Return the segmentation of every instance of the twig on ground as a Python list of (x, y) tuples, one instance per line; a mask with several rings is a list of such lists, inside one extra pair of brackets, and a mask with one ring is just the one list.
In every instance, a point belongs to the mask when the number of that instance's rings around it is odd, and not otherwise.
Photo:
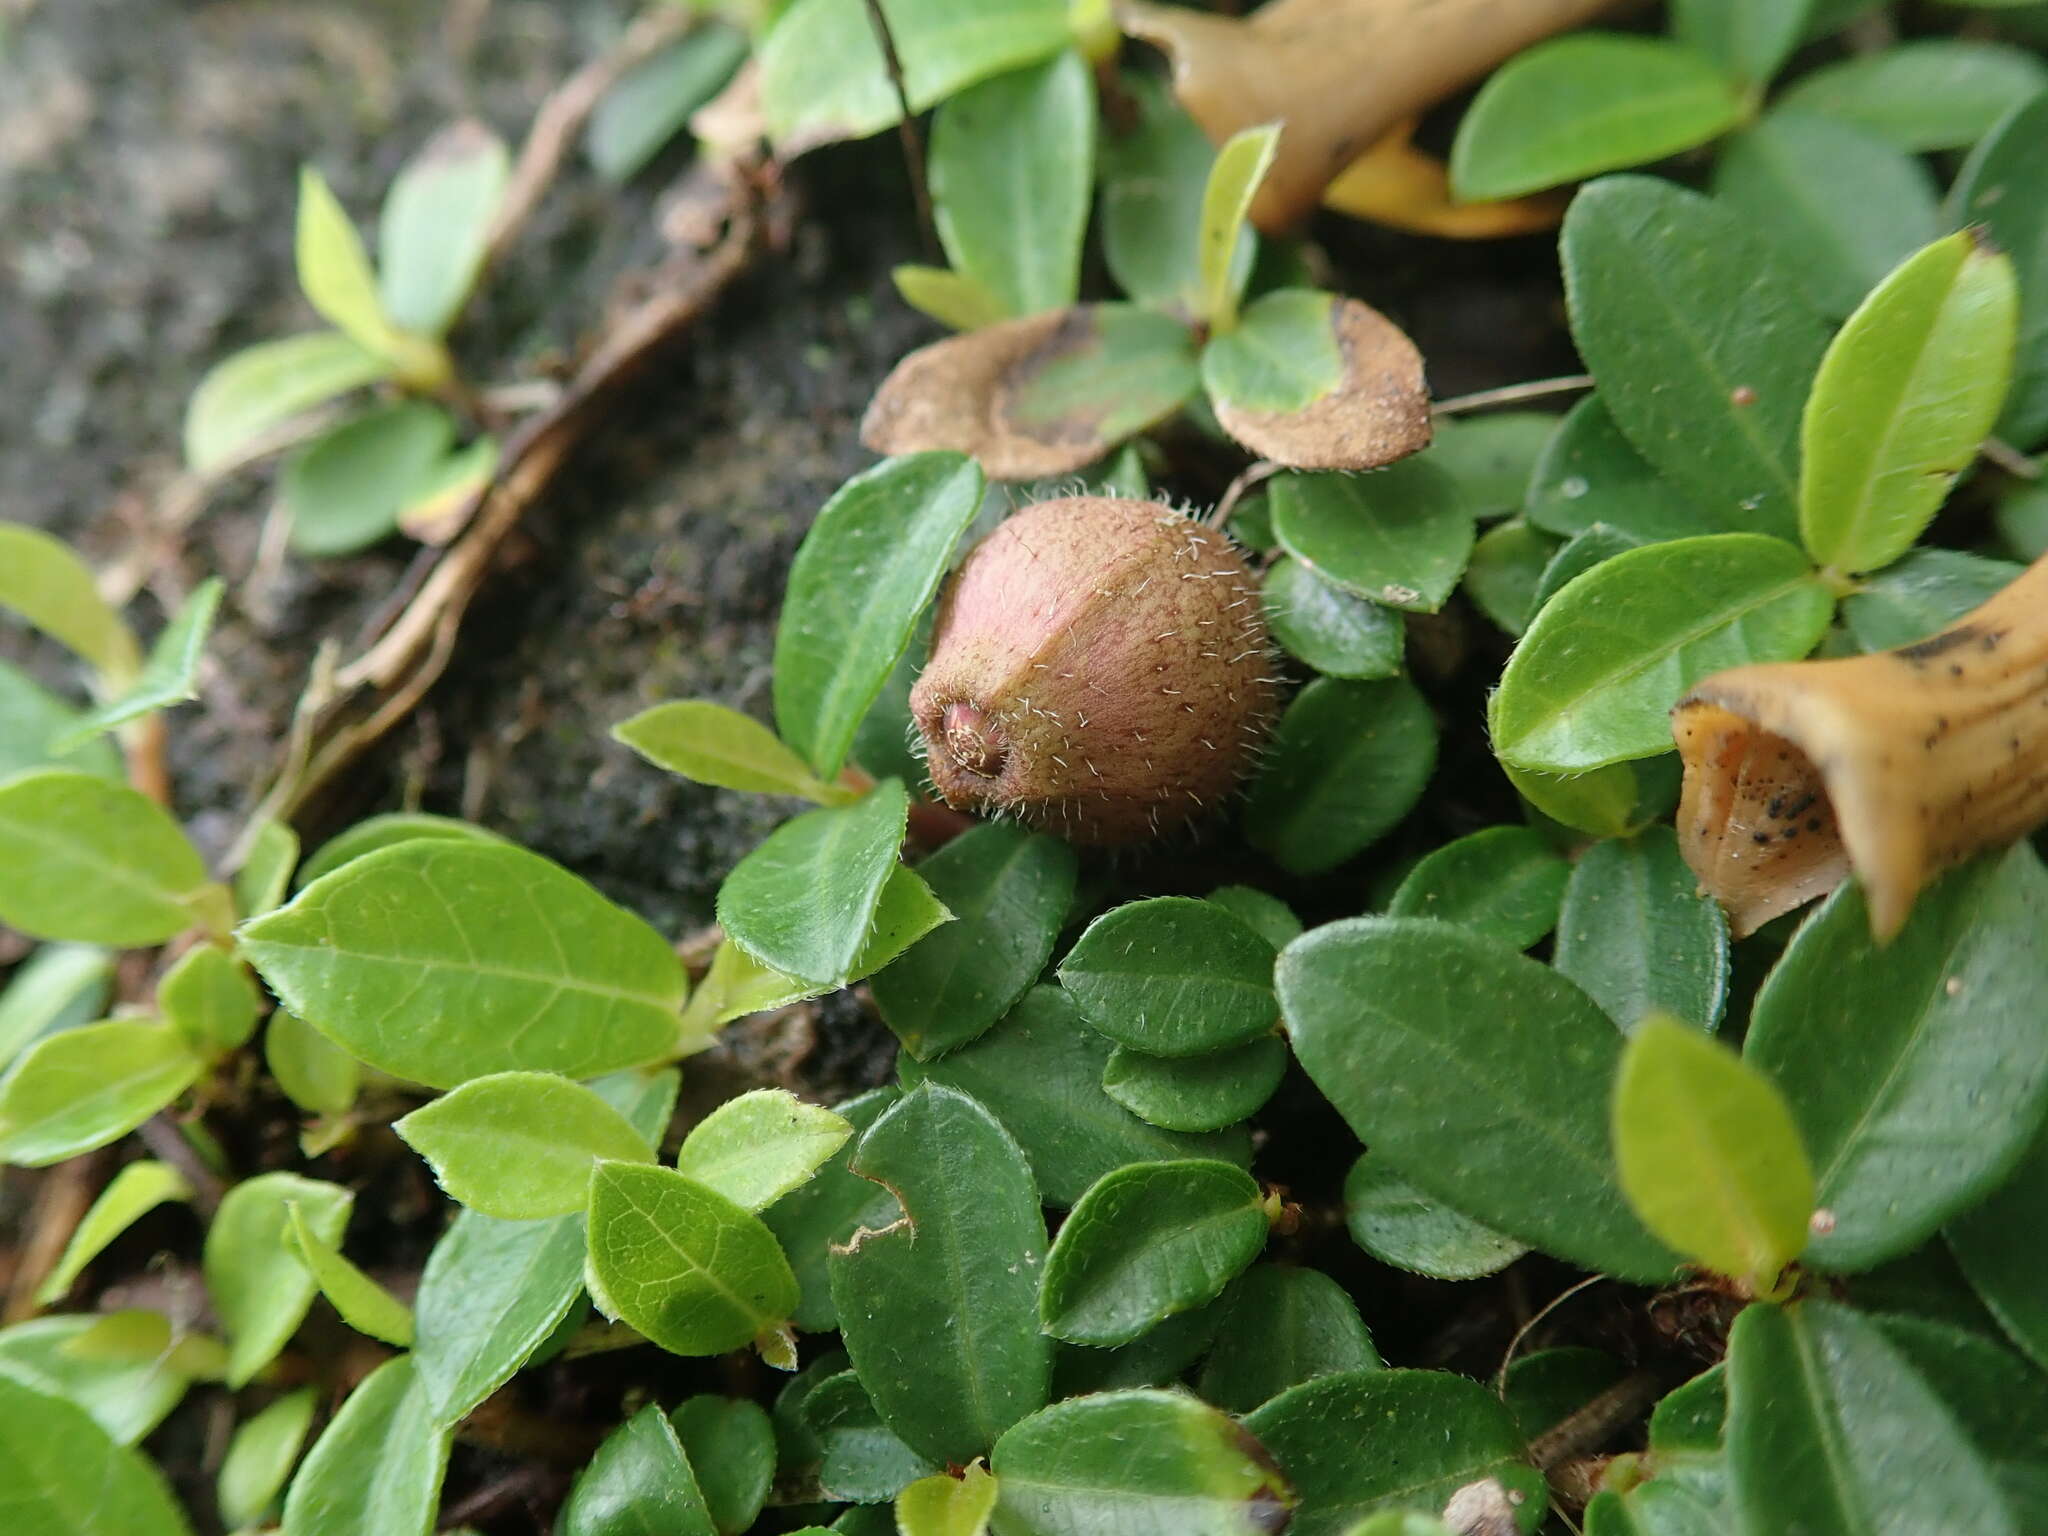
[(1659, 1381), (1651, 1372), (1638, 1370), (1622, 1378), (1528, 1443), (1528, 1458), (1538, 1469), (1547, 1472), (1574, 1457), (1598, 1448), (1624, 1426), (1634, 1422), (1660, 1395)]
[(1518, 1328), (1505, 1351), (1495, 1381), (1496, 1395), (1504, 1395), (1508, 1371), (1522, 1342), (1540, 1323), (1565, 1302), (1607, 1277), (1594, 1274), (1574, 1284), (1548, 1302)]
[(2030, 481), (2040, 480), (2044, 472), (2042, 463), (1999, 438), (1993, 437), (1985, 440), (1980, 449), (1981, 456), (2000, 469), (2019, 478)]
[(143, 1123), (137, 1132), (154, 1157), (178, 1170), (192, 1189), (192, 1202), (209, 1222), (217, 1212), (226, 1190), (225, 1182), (200, 1157), (174, 1121), (163, 1111)]
[(1240, 501), (1248, 492), (1284, 470), (1286, 466), (1274, 462), (1262, 460), (1249, 466), (1233, 479), (1206, 520), (1210, 528), (1223, 529)]

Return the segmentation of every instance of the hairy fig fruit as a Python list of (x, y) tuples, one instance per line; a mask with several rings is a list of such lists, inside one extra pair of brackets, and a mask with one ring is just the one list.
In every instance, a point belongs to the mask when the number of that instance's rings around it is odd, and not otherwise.
[(934, 786), (957, 809), (1006, 813), (1084, 844), (1128, 843), (1187, 824), (1218, 804), (1243, 775), (1274, 716), (1278, 694), (1255, 577), (1228, 537), (1155, 502), (1081, 496), (1036, 504), (1009, 518), (969, 553), (941, 599), (928, 663), (910, 697)]

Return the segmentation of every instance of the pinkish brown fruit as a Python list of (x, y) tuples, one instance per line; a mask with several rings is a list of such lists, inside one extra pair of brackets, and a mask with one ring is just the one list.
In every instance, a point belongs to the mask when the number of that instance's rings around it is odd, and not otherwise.
[(929, 661), (910, 697), (934, 786), (950, 806), (1011, 816), (1082, 843), (1125, 844), (1185, 825), (1215, 808), (1241, 779), (1275, 714), (1278, 696), (1255, 577), (1229, 538), (1155, 502), (1081, 496), (1041, 503), (1010, 517), (970, 552), (940, 601)]

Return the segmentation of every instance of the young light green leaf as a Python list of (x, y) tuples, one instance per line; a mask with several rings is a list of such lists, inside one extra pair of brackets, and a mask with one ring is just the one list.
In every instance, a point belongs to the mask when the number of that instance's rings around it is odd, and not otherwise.
[(286, 822), (265, 818), (259, 822), (248, 844), (248, 851), (233, 881), (236, 911), (245, 917), (259, 916), (281, 904), (289, 888), (291, 877), (299, 859), (300, 843), (297, 833)]
[(969, 1042), (1005, 1015), (1042, 972), (1072, 901), (1079, 863), (1070, 845), (1012, 823), (989, 823), (966, 832), (919, 864), (917, 872), (956, 919), (873, 976), (870, 989), (883, 1019), (913, 1055), (925, 1060)]
[(1329, 1374), (1377, 1369), (1383, 1365), (1353, 1300), (1332, 1278), (1318, 1270), (1261, 1262), (1234, 1279), (1220, 1304), (1224, 1311), (1216, 1345), (1205, 1364), (1199, 1383), (1202, 1398), (1233, 1413), (1249, 1413), (1288, 1388)]
[(560, 1513), (560, 1536), (622, 1536), (628, 1532), (660, 1532), (664, 1536), (719, 1536), (694, 1468), (661, 1406), (650, 1402), (610, 1434), (573, 1485)]
[(84, 1314), (48, 1315), (0, 1329), (0, 1374), (84, 1408), (105, 1433), (122, 1445), (140, 1444), (181, 1403), (192, 1380), (179, 1351), (170, 1345), (169, 1323), (159, 1314), (142, 1314), (156, 1319), (160, 1332), (145, 1352), (91, 1359), (89, 1346), (113, 1324), (134, 1314)]
[(1896, 649), (1927, 638), (1946, 628), (2008, 586), (2024, 572), (2023, 565), (1944, 549), (1914, 549), (1884, 570), (1864, 579), (1841, 605), (1841, 618), (1855, 641), (1866, 652)]
[(81, 718), (75, 726), (51, 742), (57, 752), (69, 751), (101, 733), (146, 714), (197, 698), (197, 669), (225, 588), (219, 578), (210, 578), (196, 588), (160, 634), (138, 676), (130, 686)]
[(1259, 1109), (1278, 1087), (1288, 1062), (1287, 1047), (1277, 1036), (1267, 1035), (1239, 1046), (1193, 1056), (1164, 1058), (1117, 1046), (1103, 1070), (1102, 1087), (1111, 1098), (1141, 1118), (1164, 1129), (1194, 1133), (1214, 1131), (1236, 1124)]
[(1778, 99), (1778, 107), (1826, 117), (1869, 131), (1908, 153), (1967, 148), (1984, 136), (1999, 120), (2048, 86), (2048, 68), (2034, 54), (2008, 44), (1960, 38), (1925, 38), (1906, 41), (1821, 66), (1793, 82)]
[(1812, 7), (1812, 0), (1674, 0), (1672, 18), (1676, 37), (1706, 56), (1737, 83), (1757, 90), (1765, 86), (1800, 41)]
[(118, 1020), (69, 1029), (43, 1037), (0, 1083), (0, 1164), (35, 1167), (57, 1162), (118, 1140), (184, 1092), (197, 1078), (204, 1064), (177, 1032), (156, 1022)]
[(1511, 637), (1520, 637), (1537, 607), (1536, 597), (1546, 569), (1561, 546), (1554, 537), (1517, 516), (1503, 521), (1477, 539), (1460, 588), (1484, 614)]
[(410, 1354), (387, 1360), (355, 1389), (319, 1437), (291, 1482), (283, 1510), (283, 1530), (293, 1536), (425, 1536), (432, 1530), (450, 1449), (450, 1429), (435, 1420), (427, 1393)]
[(1849, 314), (1893, 267), (1939, 233), (1938, 196), (1932, 177), (1923, 164), (1877, 137), (1853, 126), (1780, 108), (1731, 138), (1716, 161), (1714, 196), (1777, 246), (1801, 280), (1815, 308), (1832, 318)]
[(207, 1233), (202, 1260), (208, 1293), (230, 1343), (226, 1377), (231, 1388), (244, 1385), (277, 1355), (300, 1325), (317, 1290), (316, 1280), (286, 1244), (296, 1205), (311, 1234), (330, 1244), (339, 1244), (354, 1197), (344, 1187), (286, 1172), (272, 1172), (244, 1181), (228, 1191)]
[(287, 1246), (300, 1258), (324, 1295), (346, 1323), (360, 1333), (401, 1349), (410, 1347), (415, 1336), (411, 1309), (342, 1254), (337, 1239), (329, 1239), (314, 1231), (298, 1201), (288, 1203), (289, 1221), (285, 1238)]
[(1659, 1281), (1671, 1273), (1675, 1260), (1640, 1224), (1624, 1203), (1609, 1146), (1605, 1106), (1622, 1039), (1594, 1003), (1564, 978), (1495, 940), (1435, 921), (1386, 918), (1345, 921), (1311, 931), (1283, 952), (1277, 970), (1278, 993), (1297, 1057), (1316, 1084), (1390, 1168), (1472, 1218), (1592, 1270)]
[(1169, 1132), (1139, 1118), (1110, 1098), (1102, 1085), (1113, 1053), (1109, 1040), (1084, 1024), (1070, 997), (1059, 987), (1039, 986), (1026, 995), (1004, 1020), (969, 1046), (925, 1067), (906, 1055), (898, 1059), (899, 1074), (907, 1088), (926, 1081), (958, 1089), (987, 1107), (1023, 1147), (1043, 1197), (1054, 1206), (1069, 1207), (1108, 1172), (1131, 1163), (1190, 1158), (1222, 1159), (1240, 1167), (1249, 1164), (1249, 1138), (1241, 1127), (1204, 1135)]
[(797, 795), (825, 804), (845, 803), (849, 792), (822, 782), (797, 753), (764, 725), (728, 707), (706, 700), (685, 700), (657, 705), (613, 727), (612, 736), (654, 764), (696, 782), (742, 791)]
[(1400, 671), (1405, 636), (1400, 611), (1358, 596), (1332, 583), (1308, 564), (1284, 557), (1267, 570), (1260, 593), (1269, 627), (1282, 648), (1317, 671), (1330, 676), (1365, 679), (1393, 676)]
[(1783, 1089), (1817, 1174), (1819, 1203), (1834, 1218), (1809, 1251), (1812, 1264), (1833, 1271), (1858, 1271), (1909, 1251), (1946, 1221), (1988, 1195), (2026, 1146), (2048, 1103), (2048, 1037), (2033, 1026), (2038, 998), (2048, 992), (2048, 954), (2036, 939), (2048, 914), (2048, 872), (2025, 842), (1952, 872), (1921, 894), (1902, 931), (1882, 947), (1872, 940), (1862, 890), (1854, 882), (1839, 889), (1802, 927), (1758, 994), (1744, 1055)]
[(1038, 1310), (1046, 1333), (1072, 1342), (1106, 1347), (1126, 1343), (1167, 1317), (1207, 1304), (1256, 1257), (1266, 1241), (1269, 1225), (1259, 1185), (1244, 1171), (1224, 1162), (1184, 1161), (1131, 1165), (1106, 1174), (1075, 1205), (1046, 1259)]
[(1620, 530), (1644, 543), (1740, 529), (1750, 515), (1732, 503), (1700, 501), (1678, 480), (1656, 469), (1623, 435), (1597, 394), (1590, 394), (1571, 409), (1533, 466), (1524, 506), (1530, 524), (1566, 539), (1601, 523)]
[(317, 1405), (316, 1389), (305, 1387), (280, 1397), (239, 1425), (230, 1440), (216, 1480), (216, 1497), (222, 1520), (233, 1530), (256, 1525), (263, 1519), (283, 1489), (303, 1445)]
[(1988, 231), (1991, 243), (2013, 261), (2021, 297), (2018, 340), (2012, 384), (1997, 426), (1998, 435), (2023, 447), (2033, 447), (2048, 431), (2048, 360), (2043, 338), (2048, 338), (2048, 173), (2037, 150), (2048, 122), (2048, 92), (2041, 92), (2012, 110), (1980, 141), (1952, 185), (1947, 210), (1950, 223), (1982, 223)]
[(361, 1071), (356, 1059), (287, 1009), (273, 1011), (264, 1036), (265, 1062), (279, 1087), (294, 1104), (311, 1113), (328, 1116), (344, 1115), (355, 1102)]
[(1560, 239), (1573, 337), (1600, 386), (1600, 400), (1635, 449), (1731, 527), (1789, 535), (1795, 525), (1797, 440), (1801, 413), (1829, 333), (1774, 250), (1733, 212), (1660, 179), (1619, 175), (1588, 187), (1573, 200)]
[(1896, 269), (1851, 316), (1827, 351), (1805, 412), (1799, 524), (1803, 541), (1816, 560), (1845, 574), (1886, 566), (1911, 547), (1994, 426), (2006, 393), (2017, 326), (2018, 298), (2012, 262), (1965, 230), (1928, 246)]
[(1081, 248), (1092, 191), (1096, 116), (1095, 85), (1082, 57), (1071, 49), (1046, 62), (989, 79), (950, 99), (934, 114), (927, 170), (938, 236), (954, 269), (995, 297), (1005, 318), (1063, 308), (1076, 302)]
[(320, 331), (257, 344), (219, 362), (203, 378), (188, 404), (182, 433), (187, 467), (202, 476), (224, 472), (290, 419), (356, 389), (390, 378), (395, 370), (392, 360), (337, 331)]
[[(1182, 1392), (1135, 1390), (1099, 1393), (1054, 1404), (1013, 1427), (998, 1442), (989, 1461), (998, 1485), (998, 1529), (1016, 1536), (1093, 1536), (1108, 1529), (1171, 1532), (1176, 1536), (1256, 1536), (1285, 1528), (1296, 1499), (1288, 1482), (1261, 1447), (1229, 1416)], [(1113, 1510), (1116, 1526), (1105, 1526), (1105, 1516)]]
[(0, 867), (35, 871), (35, 879), (0, 882), (0, 921), (36, 937), (126, 947), (155, 946), (194, 925), (211, 891), (201, 859), (171, 817), (151, 799), (125, 786), (67, 768), (26, 772), (0, 785)]
[(1046, 1238), (1038, 1192), (1020, 1147), (983, 1107), (953, 1089), (926, 1083), (906, 1093), (864, 1133), (848, 1164), (851, 1171), (895, 1192), (904, 1216), (884, 1229), (860, 1231), (828, 1258), (831, 1291), (845, 1345), (885, 1425), (918, 1453), (942, 1465), (967, 1463), (987, 1453), (1000, 1434), (1047, 1401), (1050, 1343), (1038, 1330), (1036, 1297)]
[(1289, 1536), (1338, 1536), (1363, 1517), (1387, 1510), (1439, 1511), (1459, 1488), (1490, 1476), (1523, 1493), (1542, 1488), (1540, 1477), (1522, 1462), (1523, 1443), (1506, 1408), (1489, 1390), (1473, 1380), (1439, 1371), (1373, 1370), (1323, 1376), (1288, 1390), (1243, 1420), (1293, 1481), (1300, 1499)]
[(398, 843), (417, 839), (436, 838), (503, 844), (504, 838), (475, 824), (433, 814), (395, 812), (370, 817), (341, 832), (320, 847), (299, 869), (295, 884), (299, 890), (354, 859)]
[(163, 1202), (189, 1200), (192, 1190), (184, 1176), (169, 1165), (153, 1161), (138, 1161), (124, 1166), (106, 1186), (75, 1229), (59, 1261), (35, 1293), (38, 1304), (47, 1307), (60, 1300), (91, 1261), (134, 1222)]
[(7, 1498), (10, 1528), (27, 1536), (189, 1536), (191, 1529), (159, 1473), (145, 1457), (116, 1443), (82, 1406), (19, 1380), (0, 1369), (0, 1443), (5, 1445), (9, 1467)]
[(22, 1050), (47, 1033), (89, 1022), (104, 1014), (114, 968), (114, 956), (95, 946), (44, 945), (15, 967), (0, 994), (0, 1070), (10, 1064)]
[(768, 1413), (752, 1400), (701, 1394), (683, 1401), (668, 1417), (699, 1484), (712, 1525), (718, 1536), (737, 1536), (752, 1529), (770, 1491), (779, 1457), (775, 1434)]
[(954, 545), (980, 505), (983, 485), (979, 468), (960, 455), (932, 453), (885, 462), (847, 482), (823, 507), (791, 566), (774, 656), (774, 713), (783, 738), (804, 755), (822, 779), (837, 775), (860, 723), (907, 644), (918, 614), (935, 593)]
[(806, 1182), (850, 1137), (854, 1128), (833, 1111), (801, 1101), (784, 1089), (757, 1089), (722, 1103), (692, 1129), (677, 1153), (676, 1170), (751, 1212), (759, 1212)]
[(673, 950), (663, 936), (555, 864), (505, 843), (436, 838), (406, 841), (352, 861), (304, 889), (289, 905), (241, 927), (240, 947), (288, 1008), (368, 1064), (440, 1088), (498, 1071), (529, 1070), (584, 1076), (643, 1063), (661, 1055), (674, 1041), (686, 980)]
[(110, 687), (125, 687), (140, 663), (136, 641), (116, 612), (100, 597), (92, 570), (61, 539), (19, 523), (0, 523), (0, 606), (61, 642), (92, 665)]
[(956, 331), (970, 331), (1001, 322), (1010, 316), (1002, 301), (971, 278), (948, 269), (906, 263), (891, 269), (891, 278), (901, 298), (912, 307)]
[(1189, 1057), (1241, 1045), (1271, 1031), (1275, 1022), (1271, 946), (1230, 911), (1190, 897), (1161, 897), (1125, 904), (1093, 921), (1060, 965), (1060, 980), (1090, 1025), (1119, 1044), (1157, 1056)]
[(1672, 1248), (1757, 1294), (1773, 1291), (1781, 1272), (1806, 1246), (1815, 1197), (1814, 1179), (1789, 1108), (1772, 1081), (1719, 1043), (1667, 1016), (1653, 1015), (1636, 1026), (1624, 1050), (1612, 1102), (1615, 1155), (1623, 1190), (1647, 1226)]
[(1403, 610), (1433, 612), (1440, 608), (1462, 575), (1475, 539), (1474, 521), (1454, 479), (1420, 457), (1365, 477), (1330, 474), (1281, 476), (1272, 484), (1273, 528), (1284, 549), (1324, 579), (1353, 594)]
[(418, 336), (438, 338), (450, 328), (476, 282), (510, 171), (510, 157), (504, 143), (483, 123), (467, 118), (445, 127), (402, 167), (387, 192), (380, 214), (377, 246), (380, 311), (392, 325)]
[(851, 806), (810, 811), (783, 825), (735, 867), (718, 892), (717, 915), (729, 938), (759, 962), (793, 977), (827, 987), (846, 984), (866, 943), (882, 892), (895, 869), (908, 813), (908, 795), (899, 781), (889, 779)]
[(895, 1521), (902, 1536), (985, 1536), (998, 1496), (998, 1483), (983, 1465), (969, 1465), (959, 1478), (945, 1473), (917, 1480), (900, 1491), (895, 1502)]
[(707, 20), (625, 72), (598, 102), (584, 135), (584, 150), (598, 175), (611, 182), (624, 183), (646, 166), (683, 128), (692, 113), (718, 92), (747, 54), (747, 36), (739, 27)]
[(1588, 993), (1625, 1033), (1652, 1013), (1666, 1013), (1700, 1030), (1712, 1030), (1719, 1021), (1727, 998), (1730, 966), (1727, 922), (1718, 905), (1701, 890), (1668, 827), (1651, 827), (1629, 839), (1607, 839), (1586, 850), (1572, 868), (1559, 918), (1553, 964)]
[(1345, 1180), (1343, 1195), (1348, 1231), (1361, 1249), (1385, 1263), (1439, 1280), (1470, 1280), (1493, 1274), (1525, 1254), (1526, 1247), (1481, 1225), (1428, 1195), (1391, 1170), (1382, 1160), (1365, 1153), (1355, 1161)]
[(280, 494), (291, 519), (290, 545), (299, 554), (315, 559), (358, 552), (394, 533), (402, 513), (444, 460), (454, 436), (454, 423), (441, 407), (422, 400), (402, 400), (375, 407), (338, 425), (293, 454), (284, 467)]
[(1513, 58), (1484, 84), (1460, 123), (1448, 165), (1453, 193), (1460, 202), (1509, 198), (1585, 179), (1599, 172), (1656, 161), (1714, 138), (1741, 122), (1745, 106), (1741, 91), (1704, 54), (1668, 40), (1588, 31), (1538, 44)]
[[(784, 1248), (802, 1296), (791, 1321), (806, 1332), (827, 1332), (837, 1327), (837, 1315), (831, 1299), (827, 1269), (829, 1249), (846, 1244), (860, 1227), (883, 1230), (902, 1215), (900, 1206), (891, 1192), (848, 1171), (854, 1143), (850, 1140), (820, 1166), (811, 1179), (763, 1212), (763, 1219)], [(836, 1106), (836, 1114), (857, 1133), (863, 1132), (900, 1096), (896, 1087), (872, 1089)]]
[(358, 232), (320, 172), (311, 165), (301, 165), (295, 235), (295, 259), (300, 287), (315, 311), (364, 348), (392, 356), (392, 323), (385, 315), (378, 292), (376, 277)]
[(179, 1032), (194, 1053), (206, 1058), (235, 1049), (247, 1041), (255, 1028), (260, 997), (246, 967), (222, 948), (207, 943), (188, 950), (159, 981), (156, 1004), (166, 1023)]
[(1218, 149), (1203, 192), (1198, 240), (1199, 297), (1194, 317), (1217, 332), (1227, 332), (1236, 325), (1241, 279), (1237, 274), (1236, 253), (1254, 195), (1272, 163), (1283, 127), (1277, 122), (1237, 132)]
[(1952, 1529), (1992, 1536), (2017, 1536), (2020, 1529), (2001, 1496), (1989, 1467), (1929, 1387), (1871, 1321), (1835, 1303), (1812, 1298), (1791, 1308), (1752, 1305), (1737, 1318), (1729, 1341), (1727, 1455), (1731, 1501), (1745, 1529), (1848, 1533)]
[(1667, 751), (1670, 746), (1669, 709), (1693, 682), (1727, 666), (1802, 658), (1818, 641), (1833, 613), (1834, 597), (1797, 549), (1779, 540), (1752, 534), (1723, 534), (1652, 545), (1610, 558), (1570, 583), (1535, 619), (1507, 665), (1491, 713), (1494, 751), (1507, 763), (1544, 772), (1571, 773)]
[(1268, 754), (1252, 786), (1243, 817), (1246, 838), (1292, 873), (1313, 874), (1332, 869), (1377, 840), (1413, 809), (1435, 765), (1438, 729), (1428, 703), (1404, 676), (1366, 682), (1324, 678), (1308, 685), (1292, 700), (1275, 731)]
[(1571, 868), (1535, 830), (1520, 825), (1488, 828), (1445, 844), (1423, 857), (1400, 883), (1387, 910), (1392, 917), (1425, 917), (1458, 924), (1499, 939), (1515, 949), (1528, 949), (1555, 927)]
[(760, 1220), (722, 1195), (668, 1169), (637, 1163), (600, 1161), (591, 1174), (587, 1278), (595, 1303), (607, 1315), (628, 1323), (660, 1347), (684, 1356), (717, 1354), (742, 1347), (785, 1323), (798, 1301), (797, 1285), (778, 1243)]

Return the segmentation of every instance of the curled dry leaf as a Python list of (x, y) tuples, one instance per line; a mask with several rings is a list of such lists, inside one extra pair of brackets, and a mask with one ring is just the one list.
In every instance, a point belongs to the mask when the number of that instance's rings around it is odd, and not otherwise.
[(1741, 667), (1708, 677), (1675, 706), (1672, 726), (1685, 766), (1678, 825), (1683, 853), (1705, 887), (1727, 910), (1736, 937), (1832, 889), (1853, 870), (1865, 886), (1874, 935), (1889, 939), (1904, 922), (1919, 891), (1934, 874), (1982, 849), (2011, 841), (2048, 821), (2048, 559), (2041, 560), (1994, 598), (1933, 637), (1890, 651), (1856, 658)]
[(1323, 193), (1323, 204), (1332, 210), (1403, 231), (1452, 239), (1476, 240), (1500, 238), (1551, 229), (1560, 223), (1569, 198), (1560, 191), (1504, 200), (1460, 203), (1452, 199), (1446, 162), (1414, 146), (1411, 139), (1418, 120), (1410, 117), (1342, 171)]
[(1253, 221), (1270, 232), (1288, 229), (1311, 213), (1337, 174), (1399, 124), (1474, 82), (1497, 64), (1543, 38), (1584, 23), (1613, 5), (1614, 0), (1275, 0), (1243, 20), (1146, 0), (1121, 0), (1115, 12), (1127, 32), (1159, 45), (1172, 59), (1175, 92), (1212, 140), (1219, 144), (1241, 129), (1276, 120), (1285, 122), (1278, 155), (1252, 206)]

